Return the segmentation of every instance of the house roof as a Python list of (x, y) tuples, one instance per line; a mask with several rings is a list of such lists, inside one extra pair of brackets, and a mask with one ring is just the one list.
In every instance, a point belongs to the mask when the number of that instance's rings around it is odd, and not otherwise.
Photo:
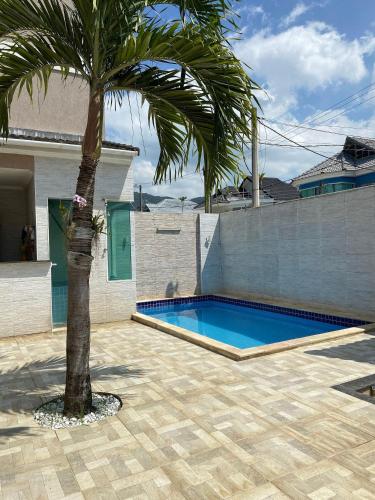
[[(82, 144), (83, 137), (78, 135), (57, 133), (30, 129), (10, 128), (9, 131), (9, 138), (35, 141), (77, 145)], [(139, 148), (130, 145), (118, 143), (110, 141), (103, 141), (103, 148), (122, 150), (131, 151), (140, 152)]]
[[(262, 177), (260, 189), (263, 194), (277, 201), (285, 201), (299, 198), (299, 194), (297, 189), (292, 185), (281, 180), (277, 178), (269, 177)], [(240, 191), (246, 180), (247, 181), (252, 184), (252, 177), (248, 175), (244, 180), (240, 187)], [(251, 196), (251, 189), (246, 188), (249, 193)]]
[(300, 175), (293, 179), (293, 181), (299, 180), (323, 174), (340, 172), (353, 171), (363, 168), (371, 168), (375, 167), (375, 140), (366, 138), (356, 137), (347, 137), (342, 151), (325, 160), (317, 165), (311, 168)]
[[(262, 201), (285, 201), (299, 198), (298, 190), (293, 186), (277, 178), (267, 177), (262, 178), (262, 186), (260, 190), (260, 196)], [(252, 184), (252, 176), (247, 176), (238, 188), (234, 186), (227, 186), (217, 191), (219, 192), (211, 197), (212, 204), (228, 204), (234, 201), (245, 199), (250, 200), (252, 199), (252, 187), (248, 185), (246, 187), (246, 182)], [(203, 201), (194, 208), (198, 209), (204, 207), (204, 198)]]
[[(152, 204), (156, 204), (159, 203), (165, 199), (171, 199), (171, 197), (154, 195), (144, 192), (142, 194), (142, 207), (143, 211), (147, 211), (147, 205), (148, 203)], [(134, 199), (133, 206), (135, 211), (140, 211), (141, 209), (141, 196), (139, 192), (138, 191), (134, 191)]]
[(188, 199), (183, 202), (181, 200), (177, 199), (170, 198), (166, 198), (158, 203), (145, 203), (150, 212), (160, 212), (177, 213), (181, 213), (183, 208), (184, 211), (189, 211), (195, 208), (197, 204)]

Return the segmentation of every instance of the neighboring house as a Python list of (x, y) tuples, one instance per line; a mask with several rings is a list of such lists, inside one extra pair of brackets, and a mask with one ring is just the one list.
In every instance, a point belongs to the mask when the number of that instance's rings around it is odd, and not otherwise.
[(134, 191), (134, 198), (133, 209), (136, 211), (141, 211), (141, 196), (142, 198), (142, 211), (145, 212), (149, 212), (147, 205), (148, 203), (152, 203), (156, 204), (164, 200), (165, 199), (171, 199), (171, 197), (154, 195), (147, 193), (142, 193), (142, 197), (139, 191)]
[[(228, 186), (219, 190), (211, 197), (212, 212), (218, 213), (252, 207), (252, 179), (249, 175), (243, 181), (239, 187)], [(263, 205), (299, 198), (297, 189), (290, 184), (284, 182), (277, 178), (263, 177), (260, 184), (260, 204)], [(195, 209), (204, 212), (204, 200)]]
[(179, 213), (192, 211), (197, 205), (196, 203), (190, 200), (181, 201), (180, 199), (166, 198), (161, 201), (157, 203), (146, 203), (146, 207), (149, 212), (160, 213)]
[(368, 185), (375, 183), (375, 140), (366, 138), (348, 136), (346, 140), (342, 151), (303, 173), (294, 179), (292, 184), (297, 188), (301, 197), (309, 197), (321, 194), (345, 190)]
[[(74, 195), (81, 155), (81, 135), (55, 132), (61, 129), (67, 131), (73, 122), (75, 131), (83, 130), (85, 116), (84, 93), (77, 105), (76, 115), (67, 102), (67, 109), (74, 114), (68, 117), (40, 112), (40, 120), (34, 116), (35, 110), (29, 114), (26, 107), (23, 121), (17, 111), (8, 141), (0, 144), (0, 291), (1, 303), (0, 326), (0, 337), (37, 332), (50, 331), (53, 325), (64, 324), (66, 317), (67, 291), (66, 239), (64, 232), (64, 207), (68, 208)], [(138, 153), (138, 149), (127, 145), (104, 142), (102, 158), (98, 168), (94, 204), (94, 214), (103, 216), (107, 224), (106, 234), (100, 235), (93, 249), (94, 258), (91, 282), (91, 316), (93, 324), (129, 318), (135, 307), (136, 297), (134, 243), (134, 215), (130, 210), (133, 199), (133, 185), (132, 160)], [(56, 109), (62, 108), (69, 97), (67, 93), (56, 99)], [(59, 95), (55, 88), (51, 95)], [(39, 124), (38, 129), (29, 126)], [(20, 129), (20, 123), (24, 123), (24, 128)]]
[[(288, 201), (299, 197), (298, 192), (295, 187), (291, 184), (283, 181), (277, 178), (269, 177), (263, 177), (260, 181), (260, 198), (264, 197), (265, 199), (270, 198), (274, 202)], [(252, 176), (247, 176), (243, 181), (239, 189), (240, 191), (244, 191), (252, 196)]]

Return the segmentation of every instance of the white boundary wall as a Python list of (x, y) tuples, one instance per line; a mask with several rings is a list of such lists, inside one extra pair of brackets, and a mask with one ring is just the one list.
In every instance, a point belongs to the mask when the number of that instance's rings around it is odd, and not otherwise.
[(222, 292), (245, 295), (255, 294), (308, 304), (326, 306), (345, 311), (375, 313), (375, 185), (362, 188), (282, 203), (243, 211), (220, 214), (220, 259), (222, 271), (222, 282), (218, 289)]
[(165, 297), (176, 297), (186, 295), (200, 294), (199, 257), (199, 214), (139, 213), (138, 211), (135, 215), (136, 256), (137, 296), (139, 300), (150, 298)]
[(331, 309), (336, 311), (375, 314), (375, 185), (363, 188), (276, 204), (253, 209), (209, 215), (205, 214), (135, 214), (137, 257), (137, 299), (190, 295), (196, 293), (220, 293), (286, 301), (293, 304)]

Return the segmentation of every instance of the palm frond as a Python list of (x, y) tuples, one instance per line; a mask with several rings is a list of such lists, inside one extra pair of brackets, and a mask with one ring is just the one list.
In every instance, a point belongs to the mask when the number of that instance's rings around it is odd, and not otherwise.
[(236, 28), (236, 25), (234, 21), (235, 14), (231, 2), (227, 0), (150, 0), (147, 2), (148, 6), (167, 5), (174, 5), (179, 9), (180, 13), (190, 21), (199, 25), (209, 30), (211, 34), (221, 34), (225, 28)]
[[(110, 102), (120, 105), (127, 92), (138, 92), (149, 104), (149, 123), (155, 127), (161, 150), (155, 181), (159, 182), (180, 175), (194, 156), (197, 168), (204, 171), (206, 189), (211, 190), (226, 177), (233, 176), (238, 170), (245, 144), (250, 138), (251, 112), (256, 86), (223, 38), (233, 12), (230, 0), (123, 0), (17, 0), (1, 0), (0, 5), (0, 39), (3, 49), (0, 55), (0, 134), (7, 135), (9, 122), (9, 108), (17, 92), (26, 89), (31, 99), (36, 82), (43, 91), (47, 93), (49, 77), (53, 69), (59, 68), (64, 79), (72, 73), (79, 75), (89, 83), (91, 95), (109, 96)], [(180, 19), (173, 23), (165, 23), (148, 13), (158, 5), (175, 5), (180, 11)]]
[(207, 175), (215, 172), (213, 184), (228, 178), (235, 173), (238, 168), (238, 156), (235, 151), (236, 145), (230, 137), (225, 135), (225, 122), (220, 122), (222, 133), (218, 133), (218, 117), (207, 97), (195, 84), (193, 80), (185, 82), (184, 90), (180, 88), (180, 79), (178, 71), (165, 71), (152, 67), (143, 71), (138, 68), (128, 72), (127, 76), (112, 81), (106, 90), (115, 99), (120, 103), (125, 92), (134, 91), (140, 93), (149, 105), (149, 123), (155, 127), (161, 147), (161, 151), (154, 181), (161, 182), (182, 175), (183, 171), (194, 156), (197, 170), (201, 169), (205, 166)]

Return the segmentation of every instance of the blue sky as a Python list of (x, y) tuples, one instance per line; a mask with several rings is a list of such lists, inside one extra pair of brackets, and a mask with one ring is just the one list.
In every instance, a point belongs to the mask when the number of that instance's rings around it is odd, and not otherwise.
[[(272, 121), (265, 123), (303, 145), (315, 145), (313, 149), (328, 156), (338, 151), (345, 138), (342, 134), (347, 134), (375, 137), (375, 0), (318, 0), (314, 1), (276, 0), (252, 1), (244, 0), (236, 4), (243, 38), (233, 46), (239, 58), (253, 68), (251, 75), (267, 92), (259, 95), (263, 106), (262, 114), (269, 120), (318, 128), (325, 132), (318, 132), (297, 128)], [(203, 191), (201, 177), (188, 171), (184, 178), (174, 183), (160, 186), (152, 186), (152, 180), (158, 153), (158, 147), (155, 134), (147, 128), (147, 111), (133, 96), (132, 101), (132, 120), (127, 106), (120, 110), (107, 112), (107, 137), (136, 145), (141, 148), (141, 155), (135, 163), (135, 183), (142, 183), (146, 192), (163, 195), (192, 197), (201, 195)], [(288, 142), (269, 130), (261, 128), (261, 144), (260, 163), (261, 169), (267, 175), (289, 180), (299, 173), (319, 162), (322, 158), (302, 149), (285, 147)], [(324, 115), (317, 115), (346, 97), (361, 91), (351, 103), (343, 103)], [(284, 147), (269, 145), (282, 143)]]

